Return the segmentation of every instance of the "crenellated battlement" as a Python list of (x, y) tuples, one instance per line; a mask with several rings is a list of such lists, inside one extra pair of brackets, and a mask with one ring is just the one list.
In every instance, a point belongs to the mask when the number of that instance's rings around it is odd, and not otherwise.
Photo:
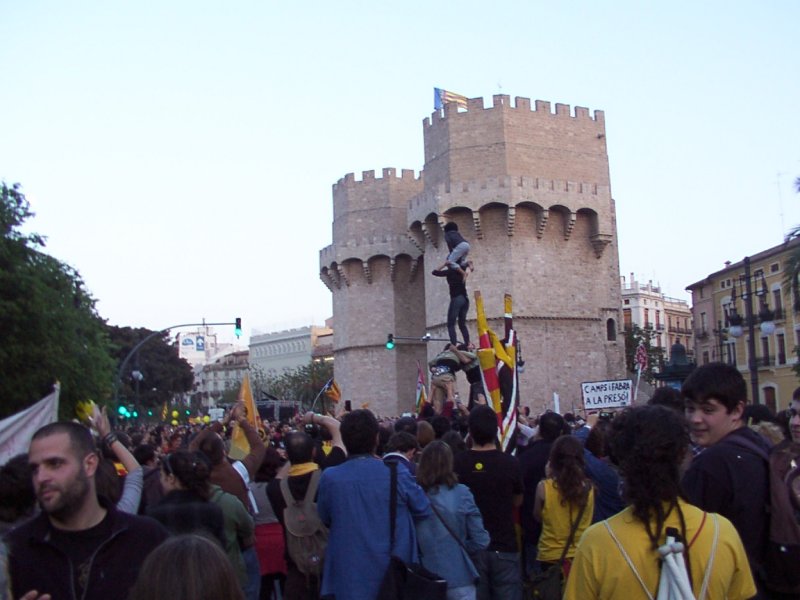
[(569, 104), (555, 103), (555, 112), (551, 111), (551, 102), (537, 99), (532, 107), (530, 98), (515, 96), (513, 105), (509, 95), (499, 94), (492, 97), (492, 106), (485, 107), (483, 97), (468, 99), (466, 109), (461, 108), (454, 102), (449, 102), (441, 109), (434, 112), (422, 121), (425, 128), (433, 127), (437, 122), (451, 118), (468, 118), (478, 111), (507, 110), (522, 113), (534, 113), (540, 116), (547, 116), (562, 119), (586, 120), (604, 124), (604, 110), (595, 110), (592, 117), (588, 108), (576, 106), (573, 112)]
[(348, 188), (359, 186), (374, 184), (380, 185), (394, 181), (415, 182), (420, 181), (422, 174), (416, 175), (414, 169), (401, 169), (399, 177), (395, 168), (382, 168), (382, 177), (375, 177), (375, 170), (362, 171), (362, 176), (360, 180), (356, 178), (354, 173), (348, 173), (332, 185), (334, 193), (341, 187)]

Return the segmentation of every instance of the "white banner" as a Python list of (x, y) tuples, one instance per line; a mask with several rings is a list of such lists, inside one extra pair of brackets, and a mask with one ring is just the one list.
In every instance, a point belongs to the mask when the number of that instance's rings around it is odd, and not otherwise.
[(624, 380), (601, 381), (595, 382), (585, 382), (581, 384), (581, 390), (585, 411), (609, 408), (626, 407), (631, 405), (632, 385), (632, 381), (628, 379)]
[(0, 422), (0, 465), (5, 463), (14, 456), (28, 451), (31, 438), (38, 429), (47, 424), (57, 421), (60, 385), (56, 383), (52, 393), (28, 408), (5, 419)]

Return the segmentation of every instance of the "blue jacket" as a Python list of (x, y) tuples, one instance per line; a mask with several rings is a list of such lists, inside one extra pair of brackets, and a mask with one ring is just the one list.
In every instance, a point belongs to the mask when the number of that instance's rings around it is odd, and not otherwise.
[[(424, 567), (444, 578), (448, 583), (448, 588), (452, 588), (475, 584), (478, 573), (468, 555), (434, 513), (431, 517), (417, 523), (417, 533), (422, 563)], [(461, 541), (470, 553), (485, 549), (489, 545), (490, 537), (483, 524), (481, 514), (476, 505), (471, 491), (464, 484), (458, 484), (451, 489), (441, 485), (429, 490), (428, 497), (438, 512)]]
[[(368, 455), (353, 455), (343, 464), (324, 470), (319, 485), (317, 507), (320, 518), (330, 530), (324, 565), (321, 595), (334, 595), (337, 600), (375, 600), (390, 559), (390, 470), (381, 459)], [(395, 541), (391, 554), (409, 562), (418, 562), (417, 543), (413, 519), (430, 516), (430, 503), (407, 469), (397, 469), (398, 496)]]

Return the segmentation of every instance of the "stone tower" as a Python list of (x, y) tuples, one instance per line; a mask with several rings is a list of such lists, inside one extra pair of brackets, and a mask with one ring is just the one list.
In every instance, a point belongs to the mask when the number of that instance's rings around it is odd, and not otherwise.
[[(421, 251), (407, 235), (407, 212), (410, 199), (422, 191), (422, 183), (411, 170), (403, 170), (398, 178), (395, 169), (387, 168), (379, 179), (372, 171), (363, 172), (361, 181), (356, 181), (352, 172), (333, 185), (333, 244), (320, 251), (321, 279), (333, 293), (335, 375), (344, 400), (351, 400), (354, 409), (366, 403), (380, 414), (392, 414), (412, 410), (418, 360), (424, 364), (426, 357), (424, 345), (399, 345), (391, 352), (384, 348), (388, 333), (423, 335), (426, 326), (424, 308), (425, 301)], [(399, 398), (408, 399), (404, 404), (398, 403)]]
[[(488, 109), (480, 98), (469, 100), (467, 110), (459, 110), (453, 102), (423, 121), (425, 165), (419, 181), (405, 174), (382, 184), (366, 175), (360, 184), (348, 176), (334, 187), (334, 245), (321, 252), (322, 278), (334, 292), (335, 370), (346, 397), (345, 378), (352, 378), (353, 342), (338, 344), (355, 332), (378, 346), (358, 351), (403, 399), (413, 396), (416, 354), (411, 346), (392, 359), (383, 347), (386, 333), (446, 337), (445, 321), (448, 302), (447, 284), (429, 272), (443, 262), (447, 252), (441, 227), (452, 220), (472, 246), (470, 256), (477, 269), (467, 282), (471, 301), (469, 328), (475, 337), (474, 290), (482, 291), (491, 327), (502, 334), (503, 293), (513, 294), (515, 328), (518, 332), (526, 367), (520, 378), (521, 404), (539, 409), (552, 406), (553, 392), (559, 393), (562, 411), (580, 408), (580, 382), (624, 377), (624, 341), (617, 337), (621, 306), (614, 202), (611, 196), (603, 112), (576, 107), (573, 115), (569, 106), (536, 101), (533, 111), (529, 99), (497, 95)], [(378, 220), (370, 225), (398, 245), (382, 253), (372, 241), (368, 256), (338, 250), (357, 247), (355, 231), (368, 227), (369, 212), (336, 211), (344, 202), (342, 188), (370, 195), (368, 203)], [(357, 288), (343, 280), (351, 271), (368, 272), (374, 256), (395, 257), (394, 280), (375, 291), (362, 275)], [(378, 411), (389, 415), (407, 409), (407, 401), (393, 406), (390, 399), (378, 403)], [(382, 297), (384, 303), (372, 320), (363, 313), (364, 305)], [(368, 400), (366, 388), (352, 387), (354, 405)], [(398, 280), (400, 259), (409, 263), (407, 283)], [(405, 220), (401, 222), (399, 202), (406, 193)], [(395, 192), (377, 194), (378, 186), (391, 186), (394, 180)], [(438, 342), (427, 348), (429, 357), (441, 349)], [(342, 216), (351, 228), (336, 227)], [(361, 263), (344, 269), (348, 260)], [(377, 215), (380, 209), (393, 217)]]

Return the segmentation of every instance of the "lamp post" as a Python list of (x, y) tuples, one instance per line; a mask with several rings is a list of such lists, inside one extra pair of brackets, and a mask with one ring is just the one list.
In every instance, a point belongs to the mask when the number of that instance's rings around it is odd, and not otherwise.
[[(753, 310), (753, 300), (752, 279), (759, 279), (759, 275), (751, 276), (750, 257), (744, 257), (744, 274), (739, 276), (739, 281), (745, 312), (744, 318), (736, 311), (736, 282), (734, 281), (732, 297), (732, 309), (729, 318), (729, 334), (736, 338), (742, 337), (743, 331), (743, 323), (746, 323), (748, 330), (748, 367), (750, 374), (752, 403), (759, 403), (758, 367), (756, 355), (755, 332), (755, 323), (756, 319)], [(759, 299), (759, 317), (761, 334), (770, 335), (775, 332), (774, 312), (769, 309), (766, 298), (768, 292), (764, 275), (761, 271), (760, 277), (761, 288), (756, 293)]]

